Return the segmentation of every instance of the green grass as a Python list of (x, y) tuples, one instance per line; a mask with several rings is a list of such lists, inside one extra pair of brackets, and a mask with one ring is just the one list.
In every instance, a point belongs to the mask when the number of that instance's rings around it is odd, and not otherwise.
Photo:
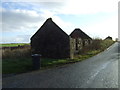
[[(15, 50), (11, 51), (4, 51), (3, 56), (5, 57), (2, 60), (2, 73), (4, 74), (19, 73), (27, 72), (32, 71), (32, 59), (30, 55), (30, 50), (29, 48), (26, 48), (22, 49), (17, 49), (14, 51)], [(54, 67), (58, 66), (72, 63), (79, 62), (83, 60), (87, 59), (99, 53), (104, 50), (112, 44), (115, 42), (111, 41), (107, 40), (108, 41), (101, 41), (100, 44), (100, 48), (96, 49), (91, 49), (86, 51), (85, 53), (81, 54), (75, 56), (74, 59), (68, 59), (70, 58), (64, 59), (55, 59), (45, 58), (41, 58), (41, 68), (43, 69), (47, 68)], [(96, 44), (97, 43), (93, 44), (96, 45)], [(91, 47), (92, 48), (95, 46)]]
[(41, 58), (41, 65), (43, 68), (55, 66), (62, 64), (64, 64), (68, 62), (68, 59), (52, 59), (48, 58), (48, 59), (43, 58), (42, 60)]
[(0, 75), (2, 72), (2, 61), (0, 57)]
[(20, 46), (27, 45), (31, 45), (28, 43), (11, 43), (9, 44), (0, 44), (0, 47), (14, 47), (20, 45)]
[[(33, 67), (32, 62), (31, 56), (30, 58), (20, 58), (16, 59), (18, 58), (14, 59), (4, 59), (2, 63), (2, 73), (5, 74), (16, 73), (14, 74), (18, 73), (22, 73), (27, 72), (34, 70), (31, 68)], [(55, 66), (58, 65), (62, 65), (69, 62), (68, 61), (67, 59), (46, 59), (42, 58), (41, 61), (41, 67), (42, 69)]]
[[(2, 64), (2, 73), (4, 74), (17, 73), (21, 73), (25, 72), (32, 71), (32, 61), (31, 57), (26, 57), (28, 58), (21, 58), (7, 59), (3, 59)], [(81, 61), (90, 57), (92, 56), (90, 55), (79, 55), (79, 57), (74, 59), (55, 59), (45, 58), (41, 58), (41, 68), (43, 69), (51, 67), (58, 66), (62, 65), (76, 62)], [(92, 55), (94, 55), (93, 53)]]
[(2, 62), (2, 73), (5, 74), (16, 73), (20, 73), (30, 71), (32, 70), (32, 62), (31, 58), (21, 58), (19, 59), (4, 59)]
[(109, 40), (104, 40), (100, 43), (101, 47), (101, 50), (104, 50), (114, 43), (115, 43), (115, 41)]
[[(3, 59), (2, 64), (2, 70), (3, 72), (1, 73), (5, 74), (16, 73), (21, 73), (25, 72), (32, 71), (32, 59), (31, 57), (27, 57), (25, 58), (17, 58), (11, 59), (13, 58), (7, 59)], [(93, 56), (99, 52), (97, 51), (90, 51), (85, 55), (79, 55), (77, 56), (73, 59), (68, 59), (70, 58), (64, 59), (55, 59), (45, 58), (41, 58), (41, 68), (43, 69), (47, 68), (54, 67), (67, 64), (78, 62), (84, 60)]]

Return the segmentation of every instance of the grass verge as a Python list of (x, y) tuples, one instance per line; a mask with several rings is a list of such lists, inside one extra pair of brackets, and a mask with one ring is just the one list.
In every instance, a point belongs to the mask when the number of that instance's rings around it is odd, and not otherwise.
[(32, 63), (31, 58), (20, 58), (16, 59), (4, 59), (2, 62), (2, 73), (5, 74), (17, 73), (21, 73), (29, 71), (33, 70), (32, 69)]
[[(23, 48), (25, 49), (20, 49), (9, 51), (10, 50), (3, 51), (2, 68), (2, 73), (5, 74), (10, 74), (15, 73), (15, 74), (27, 72), (32, 71), (32, 59), (30, 55), (31, 55), (30, 50), (30, 48)], [(73, 58), (75, 59), (55, 59), (45, 58), (41, 58), (41, 68), (43, 69), (51, 67), (54, 67), (66, 64), (78, 62), (84, 60), (93, 56), (99, 53), (104, 50), (115, 42), (109, 40), (105, 41), (97, 40), (93, 42), (93, 44), (83, 50), (85, 52), (82, 54), (77, 55)]]
[[(31, 57), (27, 57), (25, 58), (16, 58), (12, 59), (12, 58), (7, 59), (3, 59), (2, 64), (2, 73), (5, 74), (9, 74), (13, 73), (17, 74), (27, 72), (32, 71), (32, 66), (33, 68), (32, 63), (32, 59)], [(91, 51), (89, 52), (85, 55), (80, 55), (76, 56), (74, 59), (68, 59), (70, 58), (66, 59), (55, 59), (45, 58), (41, 58), (41, 68), (43, 69), (47, 68), (54, 67), (67, 64), (78, 62), (93, 56), (98, 53), (100, 52), (97, 51)]]

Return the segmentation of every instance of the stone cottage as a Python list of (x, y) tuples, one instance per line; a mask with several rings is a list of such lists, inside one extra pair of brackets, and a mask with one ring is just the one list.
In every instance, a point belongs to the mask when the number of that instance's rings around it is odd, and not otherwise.
[(31, 37), (31, 43), (32, 53), (38, 53), (42, 55), (43, 57), (52, 58), (70, 58), (70, 38), (57, 24), (52, 21), (52, 18), (48, 18), (38, 31)]
[(84, 47), (92, 43), (92, 38), (90, 37), (80, 29), (78, 28), (77, 28), (70, 34), (71, 38), (75, 39), (75, 48), (76, 52), (78, 52)]
[[(52, 18), (48, 18), (45, 22), (38, 30), (31, 38), (31, 45), (32, 53), (42, 54), (41, 55), (43, 56), (41, 57), (52, 58), (73, 58), (76, 51), (77, 50), (82, 48), (81, 45), (83, 45), (83, 42), (86, 43), (85, 41), (88, 40), (90, 44), (90, 42), (91, 38), (85, 34), (86, 35), (81, 34), (80, 33), (80, 32), (85, 33), (80, 30), (77, 31), (79, 32), (75, 32), (78, 30), (76, 29), (72, 32), (70, 36), (65, 33), (57, 24), (53, 22)], [(74, 33), (79, 33), (78, 34), (78, 37), (77, 34), (75, 36)], [(81, 39), (85, 38), (84, 39), (84, 40)], [(80, 36), (82, 35), (82, 37)], [(80, 43), (79, 41), (80, 39)]]

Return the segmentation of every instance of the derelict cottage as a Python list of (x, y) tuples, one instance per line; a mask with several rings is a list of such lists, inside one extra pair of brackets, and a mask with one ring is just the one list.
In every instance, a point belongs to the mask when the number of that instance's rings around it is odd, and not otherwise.
[(70, 34), (71, 38), (75, 39), (75, 51), (73, 52), (77, 53), (84, 47), (92, 43), (92, 38), (90, 37), (80, 29), (78, 28), (77, 28)]
[[(31, 43), (32, 53), (37, 53), (42, 55), (42, 57), (51, 58), (73, 58), (76, 51), (76, 50), (80, 50), (82, 48), (81, 45), (83, 46), (83, 42), (85, 43), (84, 41), (88, 39), (90, 39), (87, 41), (92, 40), (88, 35), (82, 42), (83, 37), (85, 37), (84, 35), (81, 37), (80, 38), (81, 34), (78, 33), (78, 37), (76, 34), (73, 33), (76, 32), (77, 34), (76, 30), (71, 33), (70, 36), (65, 33), (57, 24), (52, 21), (52, 18), (48, 18), (45, 22), (38, 30), (31, 38)], [(82, 40), (80, 41), (78, 43), (78, 40)], [(83, 33), (81, 30), (79, 31)], [(86, 34), (84, 32), (85, 36)]]

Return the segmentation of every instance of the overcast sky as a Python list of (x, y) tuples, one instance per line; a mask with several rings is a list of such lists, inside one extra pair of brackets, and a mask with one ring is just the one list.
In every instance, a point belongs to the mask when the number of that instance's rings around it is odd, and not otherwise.
[(2, 35), (2, 40), (0, 43), (28, 43), (30, 42), (30, 38), (40, 27), (45, 21), (47, 18), (51, 17), (56, 24), (60, 26), (62, 30), (63, 30), (69, 35), (75, 28), (79, 28), (91, 37), (94, 38), (101, 38), (103, 39), (107, 37), (108, 36), (112, 36), (113, 38), (114, 39), (118, 37), (118, 1), (120, 0), (28, 0), (23, 2), (23, 0), (14, 0), (4, 0), (3, 2), (2, 0), (2, 4), (0, 7), (0, 17), (2, 14), (2, 21), (1, 19), (0, 24), (2, 27), (2, 31), (1, 29)]

